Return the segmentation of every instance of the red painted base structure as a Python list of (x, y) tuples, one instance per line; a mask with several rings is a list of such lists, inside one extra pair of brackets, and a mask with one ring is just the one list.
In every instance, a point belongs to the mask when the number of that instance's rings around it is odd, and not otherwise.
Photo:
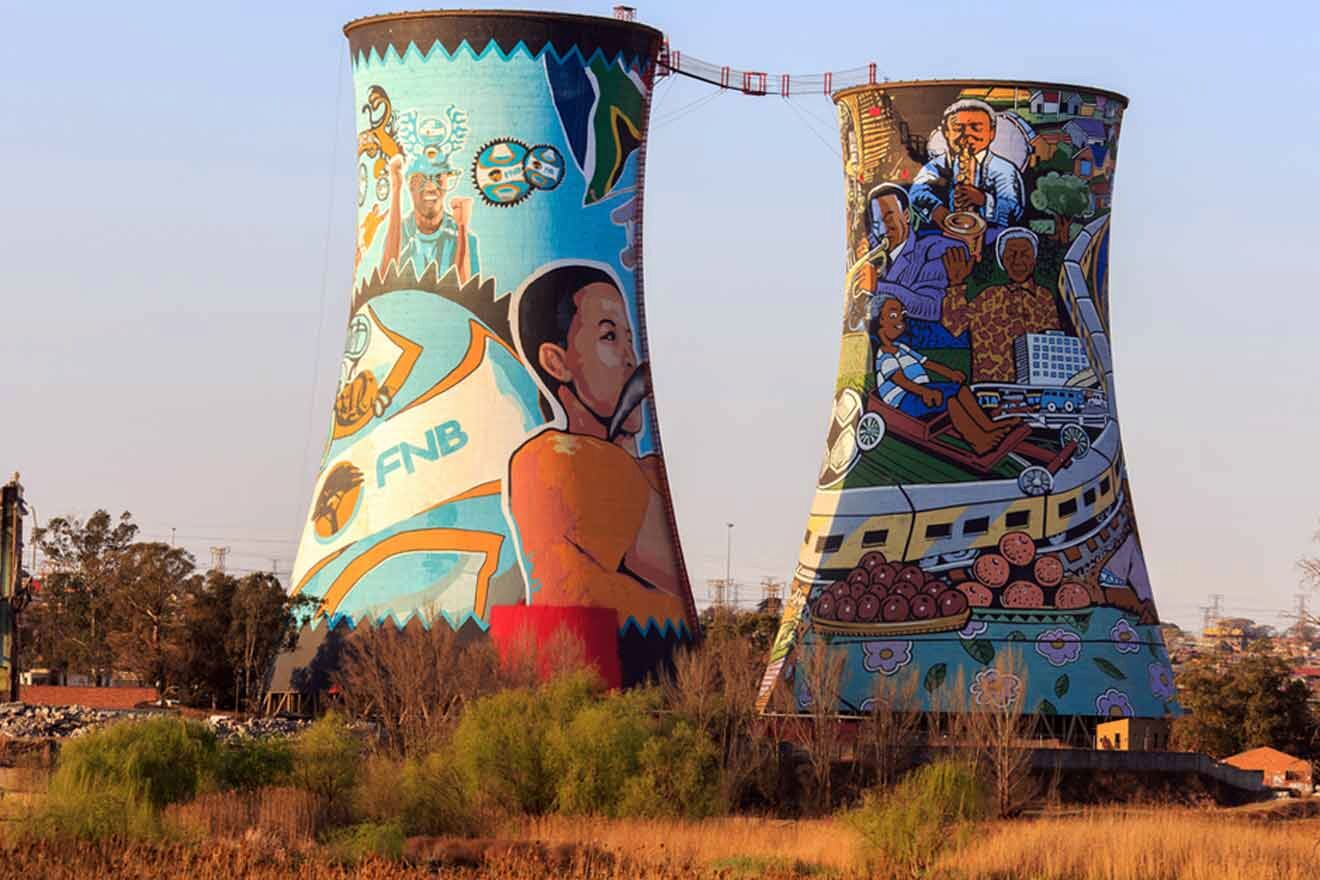
[[(544, 647), (562, 627), (582, 643), (587, 662), (595, 667), (608, 687), (615, 690), (623, 684), (618, 642), (618, 618), (615, 609), (579, 606), (495, 606), (490, 610), (489, 631), (503, 662), (508, 660), (510, 651), (517, 650), (528, 644), (528, 633), (532, 644)], [(545, 679), (551, 671), (545, 665), (550, 658), (541, 655), (539, 673)]]

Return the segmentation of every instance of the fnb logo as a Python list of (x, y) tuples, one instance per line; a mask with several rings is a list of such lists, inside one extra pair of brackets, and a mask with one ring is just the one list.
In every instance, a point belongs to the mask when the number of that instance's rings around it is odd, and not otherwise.
[(409, 475), (415, 472), (414, 456), (427, 461), (437, 461), (440, 457), (449, 455), (461, 449), (467, 444), (469, 437), (462, 429), (458, 421), (451, 420), (438, 425), (425, 434), (425, 446), (419, 446), (404, 442), (383, 451), (378, 457), (376, 466), (377, 482), (379, 488), (383, 488), (389, 473), (402, 467)]

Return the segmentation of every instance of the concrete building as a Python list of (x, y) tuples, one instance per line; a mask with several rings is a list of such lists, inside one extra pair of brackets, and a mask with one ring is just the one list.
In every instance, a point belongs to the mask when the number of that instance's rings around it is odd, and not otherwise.
[(1135, 718), (1121, 718), (1098, 724), (1096, 728), (1095, 748), (1103, 750), (1130, 751), (1168, 751), (1171, 731), (1169, 722), (1165, 719)]

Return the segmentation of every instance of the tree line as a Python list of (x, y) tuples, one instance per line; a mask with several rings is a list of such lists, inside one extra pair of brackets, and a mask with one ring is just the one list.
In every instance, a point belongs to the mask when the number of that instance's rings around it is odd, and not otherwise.
[(30, 604), (19, 619), (20, 667), (26, 669), (48, 668), (64, 680), (73, 675), (85, 676), (97, 685), (108, 685), (117, 671), (131, 673), (145, 686), (155, 688), (159, 699), (173, 698), (189, 705), (252, 710), (264, 699), (271, 667), (280, 651), (292, 648), (303, 600), (290, 598), (274, 574), (254, 573), (239, 577), (215, 570), (200, 572), (191, 553), (167, 543), (137, 540), (139, 530), (127, 511), (116, 517), (101, 509), (84, 521), (72, 516), (53, 518), (33, 536), (46, 562)]

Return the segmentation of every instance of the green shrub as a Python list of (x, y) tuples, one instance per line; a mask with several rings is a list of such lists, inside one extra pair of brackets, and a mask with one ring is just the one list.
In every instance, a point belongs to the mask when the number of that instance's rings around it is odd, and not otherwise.
[(989, 791), (973, 769), (965, 763), (952, 760), (941, 760), (915, 769), (889, 791), (867, 791), (860, 807), (846, 815), (845, 820), (861, 837), (864, 849), (894, 865), (906, 867), (916, 875), (925, 870), (946, 846), (960, 842), (972, 823), (991, 817), (993, 810)]
[(362, 818), (379, 823), (396, 822), (406, 835), (472, 835), (482, 830), (482, 824), (467, 792), (463, 777), (449, 754), (435, 753), (422, 757), (399, 761), (375, 756), (367, 762), (355, 793), (355, 805)]
[(41, 802), (17, 827), (18, 838), (32, 837), (63, 840), (70, 839), (96, 840), (101, 838), (146, 839), (160, 837), (164, 833), (159, 814), (133, 787), (120, 783), (96, 782), (80, 782), (57, 774)]
[(292, 767), (291, 780), (295, 786), (315, 795), (327, 819), (340, 818), (346, 812), (345, 807), (356, 782), (358, 768), (361, 758), (361, 745), (354, 733), (337, 713), (329, 712), (295, 737), (292, 746)]
[(63, 747), (51, 785), (68, 792), (103, 792), (109, 788), (120, 789), (120, 793), (140, 797), (151, 809), (158, 810), (166, 805), (191, 799), (197, 792), (199, 782), (215, 761), (217, 747), (214, 735), (203, 724), (174, 718), (159, 717), (115, 724), (71, 740)]
[(453, 737), (454, 761), (473, 800), (505, 810), (539, 815), (548, 812), (554, 805), (558, 783), (555, 766), (553, 733), (565, 727), (581, 707), (590, 703), (600, 690), (600, 679), (594, 672), (581, 672), (561, 677), (534, 690), (524, 689), (509, 690), (481, 698), (467, 707)]
[(288, 781), (293, 771), (294, 764), (292, 744), (286, 739), (260, 739), (240, 737), (230, 741), (219, 743), (212, 770), (212, 780), (215, 788), (222, 790), (254, 791), (260, 788), (282, 785)]
[(567, 726), (552, 733), (552, 771), (556, 778), (555, 808), (559, 813), (589, 815), (618, 816), (625, 787), (638, 774), (641, 751), (658, 730), (653, 714), (659, 703), (655, 691), (635, 690), (626, 693), (616, 694), (578, 709)]
[(336, 830), (325, 840), (328, 859), (339, 863), (354, 864), (373, 856), (395, 859), (401, 858), (405, 835), (398, 823), (388, 822), (383, 823), (367, 822)]
[(715, 860), (708, 863), (708, 867), (722, 878), (742, 880), (753, 880), (767, 876), (799, 878), (803, 877), (826, 876), (834, 873), (817, 864), (788, 858), (753, 855), (738, 855)]
[(706, 818), (721, 812), (720, 760), (718, 750), (708, 734), (684, 721), (680, 721), (660, 730), (641, 746), (636, 770), (623, 786), (619, 812), (623, 815), (651, 818), (664, 817)]
[(21, 833), (42, 837), (89, 839), (107, 837), (136, 838), (158, 837), (165, 832), (160, 815), (165, 806), (193, 799), (202, 784), (223, 777), (221, 751), (213, 734), (202, 724), (171, 717), (156, 717), (145, 720), (122, 722), (86, 734), (65, 743), (44, 800), (24, 821)]

